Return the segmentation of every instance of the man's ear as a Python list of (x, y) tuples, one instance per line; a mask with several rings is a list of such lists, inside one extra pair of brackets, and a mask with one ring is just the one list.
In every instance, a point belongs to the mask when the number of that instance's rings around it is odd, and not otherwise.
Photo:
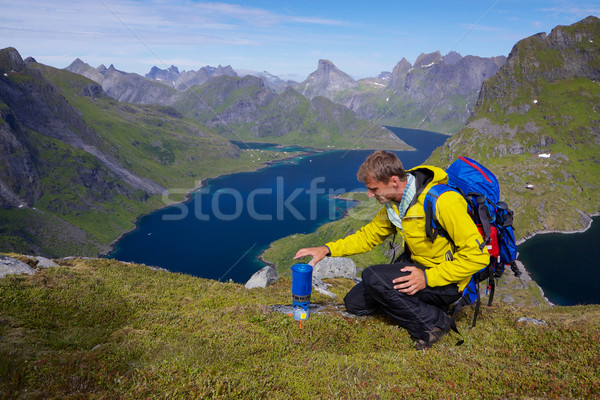
[(395, 188), (396, 187), (400, 186), (400, 179), (396, 176), (395, 175), (391, 177), (388, 183), (392, 184)]

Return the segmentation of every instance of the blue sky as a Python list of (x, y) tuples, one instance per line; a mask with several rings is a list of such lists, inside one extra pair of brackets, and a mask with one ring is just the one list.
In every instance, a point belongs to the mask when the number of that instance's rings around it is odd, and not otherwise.
[(0, 0), (0, 48), (15, 47), (23, 57), (32, 56), (39, 62), (59, 68), (65, 68), (77, 57), (94, 67), (113, 64), (118, 69), (145, 75), (153, 65), (163, 69), (175, 64), (180, 70), (196, 70), (206, 65), (231, 65), (234, 69), (265, 70), (276, 75), (301, 81), (317, 68), (318, 59), (327, 59), (357, 79), (376, 76), (382, 71), (391, 71), (397, 62), (404, 58), (413, 63), (421, 53), (456, 51), (462, 55), (490, 56), (507, 55), (515, 43), (524, 38), (540, 32), (549, 33), (556, 25), (569, 25), (590, 15), (600, 16), (600, 3), (596, 1), (513, 0), (399, 1), (257, 0), (245, 1), (136, 0)]

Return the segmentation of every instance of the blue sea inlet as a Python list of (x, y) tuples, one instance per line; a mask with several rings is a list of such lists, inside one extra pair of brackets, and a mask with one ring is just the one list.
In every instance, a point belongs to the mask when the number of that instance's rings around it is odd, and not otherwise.
[[(372, 151), (329, 151), (301, 156), (294, 159), (282, 161), (253, 172), (231, 174), (209, 180), (206, 186), (192, 194), (189, 201), (158, 210), (140, 219), (135, 230), (125, 235), (116, 245), (109, 257), (117, 259), (162, 267), (169, 270), (222, 281), (246, 282), (252, 274), (265, 265), (257, 258), (274, 240), (293, 234), (314, 232), (320, 225), (340, 218), (353, 203), (332, 197), (349, 191), (366, 190), (356, 179), (356, 173), (360, 165)], [(411, 129), (389, 128), (418, 151), (396, 152), (407, 169), (420, 164), (448, 138), (438, 133)], [(281, 148), (282, 151), (303, 151), (301, 148)], [(264, 143), (255, 146), (264, 149)]]

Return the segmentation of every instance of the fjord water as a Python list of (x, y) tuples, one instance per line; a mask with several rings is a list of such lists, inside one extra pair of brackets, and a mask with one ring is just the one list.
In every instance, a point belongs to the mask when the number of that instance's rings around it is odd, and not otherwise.
[(595, 217), (589, 229), (582, 233), (564, 234), (560, 233), (544, 234), (535, 236), (518, 246), (519, 258), (524, 264), (531, 276), (543, 289), (546, 297), (553, 303), (559, 305), (594, 304), (600, 304), (600, 217)]
[[(108, 257), (161, 267), (169, 270), (222, 281), (246, 282), (252, 274), (264, 266), (257, 258), (273, 241), (292, 234), (313, 232), (324, 223), (339, 219), (353, 203), (333, 197), (347, 191), (365, 191), (364, 186), (355, 179), (358, 167), (371, 152), (355, 150), (315, 153), (280, 162), (253, 172), (231, 174), (209, 180), (206, 186), (190, 195), (190, 200), (154, 212), (140, 219), (135, 230), (123, 236)], [(406, 169), (420, 164), (448, 137), (439, 133), (401, 128), (388, 128), (418, 150), (397, 152)], [(281, 148), (282, 151), (302, 151), (300, 148)], [(257, 144), (257, 148), (266, 148)]]

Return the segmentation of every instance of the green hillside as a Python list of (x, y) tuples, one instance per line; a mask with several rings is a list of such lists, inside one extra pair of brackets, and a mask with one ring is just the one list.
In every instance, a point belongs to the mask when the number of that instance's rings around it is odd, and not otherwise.
[[(596, 306), (523, 308), (498, 304), (482, 308), (476, 329), (468, 329), (473, 310), (470, 306), (460, 313), (457, 323), (466, 343), (456, 347), (459, 336), (452, 334), (427, 351), (415, 351), (407, 333), (380, 317), (349, 318), (333, 310), (342, 300), (330, 300), (317, 293), (313, 295), (313, 303), (327, 305), (331, 311), (313, 315), (301, 326), (289, 316), (273, 310), (268, 306), (291, 303), (291, 279), (283, 278), (270, 288), (247, 290), (239, 284), (212, 281), (108, 260), (60, 260), (61, 266), (44, 269), (32, 276), (8, 276), (0, 280), (0, 399), (100, 399), (107, 398), (150, 399), (240, 398), (251, 399), (329, 399), (466, 398), (470, 399), (527, 398), (599, 398), (600, 308)], [(338, 295), (345, 293), (354, 282), (340, 279), (329, 281)]]
[[(0, 202), (0, 249), (54, 257), (75, 254), (85, 256), (100, 254), (122, 233), (132, 229), (137, 218), (153, 210), (183, 199), (185, 194), (199, 186), (200, 180), (228, 173), (255, 169), (261, 167), (252, 151), (240, 149), (210, 129), (183, 116), (171, 108), (120, 103), (105, 96), (97, 84), (79, 75), (34, 63), (26, 65), (17, 59), (0, 82), (0, 147), (4, 152), (0, 175), (4, 190), (7, 186), (18, 201)], [(283, 157), (283, 153), (261, 152), (261, 160), (267, 161)], [(15, 49), (2, 51), (18, 59)], [(5, 56), (3, 70), (8, 69)]]
[[(598, 166), (600, 150), (598, 115), (595, 109), (600, 102), (600, 85), (590, 80), (576, 79), (553, 83), (541, 82), (538, 87), (537, 104), (524, 114), (506, 114), (504, 119), (487, 111), (478, 113), (478, 118), (434, 153), (428, 162), (438, 165), (445, 165), (460, 155), (486, 160), (486, 164), (499, 179), (506, 201), (515, 211), (515, 225), (518, 236), (522, 238), (541, 231), (570, 231), (584, 229), (590, 222), (588, 215), (596, 214), (600, 209), (600, 170)], [(480, 134), (482, 130), (500, 132), (492, 135)], [(493, 101), (488, 101), (485, 109), (494, 109)], [(541, 158), (538, 154), (551, 154), (551, 158)], [(481, 131), (478, 126), (485, 126)]]

